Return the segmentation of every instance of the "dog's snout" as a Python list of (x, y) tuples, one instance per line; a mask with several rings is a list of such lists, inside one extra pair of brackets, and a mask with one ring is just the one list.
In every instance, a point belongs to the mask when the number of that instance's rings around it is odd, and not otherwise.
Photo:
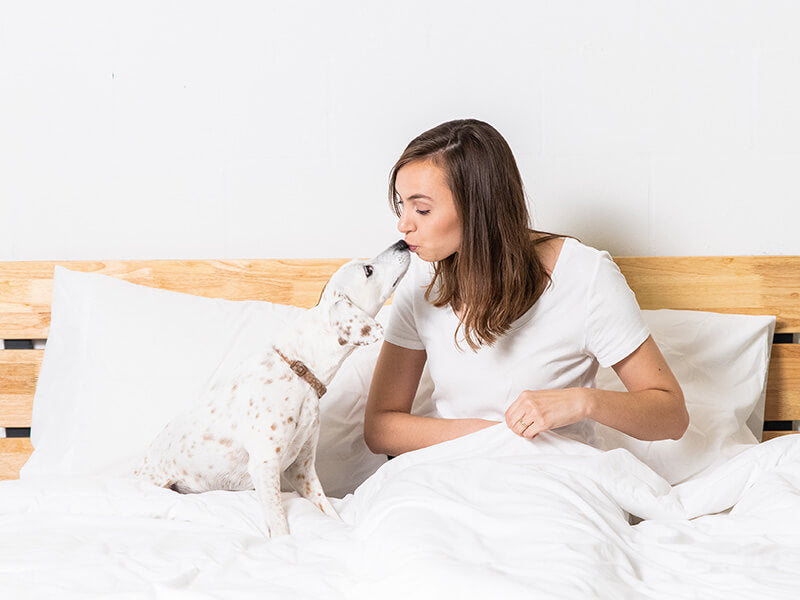
[(409, 249), (409, 248), (407, 244), (404, 240), (399, 240), (398, 242), (394, 244), (391, 248), (395, 250), (406, 251)]

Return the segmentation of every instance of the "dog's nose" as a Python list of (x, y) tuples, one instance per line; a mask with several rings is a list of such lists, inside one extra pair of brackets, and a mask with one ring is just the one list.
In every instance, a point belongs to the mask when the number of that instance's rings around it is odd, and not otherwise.
[(408, 247), (407, 243), (403, 240), (399, 240), (397, 243), (392, 246), (393, 249), (400, 250), (408, 250), (409, 247)]

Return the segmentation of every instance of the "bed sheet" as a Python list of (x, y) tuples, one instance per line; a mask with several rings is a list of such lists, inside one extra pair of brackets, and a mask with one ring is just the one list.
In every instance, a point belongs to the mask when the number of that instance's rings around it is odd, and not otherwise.
[[(260, 508), (253, 492), (213, 492), (185, 496), (129, 478), (89, 478), (54, 481), (17, 481), (0, 483), (0, 594), (10, 598), (86, 597), (92, 595), (111, 598), (529, 598), (796, 598), (800, 585), (800, 437), (786, 436), (755, 446), (700, 477), (673, 487), (625, 450), (604, 452), (548, 431), (526, 441), (501, 424), (458, 439), (400, 456), (385, 464), (351, 495), (332, 501), (343, 521), (332, 520), (296, 494), (283, 494), (292, 535), (274, 540), (264, 539)], [(645, 520), (631, 526), (631, 514)]]

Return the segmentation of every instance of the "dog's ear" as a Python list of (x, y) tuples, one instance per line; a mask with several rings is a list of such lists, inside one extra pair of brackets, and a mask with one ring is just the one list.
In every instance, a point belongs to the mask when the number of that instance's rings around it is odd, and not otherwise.
[(381, 325), (366, 313), (342, 295), (333, 304), (330, 311), (331, 324), (338, 335), (339, 345), (350, 345), (361, 346), (371, 344), (380, 340), (383, 334), (383, 329)]

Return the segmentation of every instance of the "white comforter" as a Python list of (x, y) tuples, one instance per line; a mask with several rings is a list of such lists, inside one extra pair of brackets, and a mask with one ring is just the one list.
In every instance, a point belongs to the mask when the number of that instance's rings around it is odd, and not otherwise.
[[(100, 478), (54, 482), (19, 481), (0, 483), (0, 598), (90, 596), (117, 598), (604, 598), (800, 598), (800, 436), (787, 436), (750, 448), (706, 475), (673, 488), (625, 450), (604, 452), (549, 432), (527, 442), (499, 425), (453, 441), (403, 455), (385, 464), (352, 495), (332, 501), (344, 522), (332, 520), (295, 494), (284, 494), (292, 535), (271, 541), (264, 538), (260, 510), (253, 492), (215, 492), (185, 496), (129, 479)], [(646, 520), (631, 527), (628, 512)]]

